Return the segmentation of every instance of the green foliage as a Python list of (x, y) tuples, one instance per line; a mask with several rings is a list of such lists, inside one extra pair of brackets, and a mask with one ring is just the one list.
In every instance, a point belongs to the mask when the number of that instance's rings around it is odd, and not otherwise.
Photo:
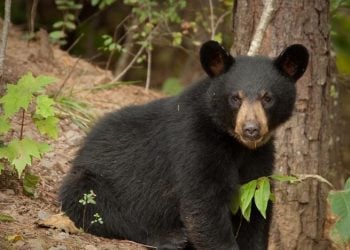
[(170, 95), (175, 95), (181, 92), (183, 88), (178, 78), (168, 78), (166, 80), (162, 86), (162, 91), (167, 94)]
[(240, 206), (243, 217), (248, 221), (250, 220), (251, 208), (252, 204), (252, 200), (256, 191), (257, 185), (257, 180), (253, 180), (241, 186), (239, 191), (240, 201)]
[(51, 77), (43, 76), (39, 76), (36, 78), (33, 77), (31, 73), (27, 73), (27, 74), (20, 78), (17, 84), (7, 84), (7, 94), (0, 98), (0, 102), (3, 106), (4, 112), (3, 118), (8, 118), (12, 116), (16, 113), (22, 108), (27, 111), (29, 104), (32, 100), (34, 93), (42, 92), (44, 87), (56, 81), (56, 79)]
[(236, 214), (240, 209), (243, 216), (247, 221), (251, 221), (250, 220), (251, 209), (253, 204), (253, 198), (256, 207), (263, 217), (266, 219), (266, 212), (269, 200), (274, 201), (274, 197), (271, 191), (270, 183), (270, 179), (284, 182), (287, 181), (293, 183), (300, 180), (296, 177), (292, 176), (276, 175), (272, 175), (268, 177), (261, 177), (257, 179), (251, 181), (240, 186), (237, 194), (233, 196), (231, 203), (231, 210), (233, 214)]
[[(176, 32), (172, 32), (171, 25), (177, 25), (181, 23), (182, 19), (178, 12), (186, 7), (186, 0), (167, 0), (163, 1), (153, 0), (123, 0), (124, 4), (131, 7), (132, 20), (127, 28), (128, 32), (133, 34), (130, 42), (135, 45), (140, 46), (147, 49), (140, 55), (136, 59), (136, 63), (143, 63), (147, 57), (147, 52), (152, 51), (155, 38), (162, 38), (164, 41), (171, 40), (170, 45), (179, 46), (182, 42), (182, 33), (177, 31), (181, 29), (178, 27)], [(100, 49), (109, 53), (114, 52), (127, 53), (126, 44), (121, 45), (120, 40), (117, 41), (111, 36), (104, 34), (102, 37), (102, 45)], [(93, 5), (97, 5), (101, 1), (94, 1)]]
[(103, 224), (103, 222), (102, 217), (98, 214), (100, 213), (96, 213), (92, 216), (94, 216), (94, 220), (91, 221), (91, 225), (92, 224), (96, 223)]
[(350, 178), (348, 178), (346, 182), (343, 190), (337, 191), (331, 191), (328, 196), (328, 200), (331, 206), (332, 211), (338, 218), (338, 219), (331, 232), (331, 236), (335, 242), (346, 243), (350, 242)]
[(54, 30), (49, 34), (52, 42), (57, 44), (62, 45), (66, 44), (66, 32), (75, 30), (77, 28), (75, 23), (76, 21), (76, 17), (72, 12), (82, 9), (83, 5), (81, 4), (76, 3), (75, 0), (55, 0), (55, 3), (58, 9), (59, 10), (63, 12), (63, 19), (61, 20), (56, 21), (53, 25)]
[(103, 47), (102, 45), (99, 49), (103, 51), (111, 52), (116, 51), (124, 53), (126, 52), (126, 49), (121, 46), (121, 45), (116, 42), (114, 42), (113, 37), (109, 36), (111, 35), (104, 34), (103, 36), (102, 34), (103, 43)]
[(257, 180), (257, 188), (255, 192), (254, 197), (255, 204), (258, 209), (264, 218), (266, 219), (266, 211), (269, 199), (271, 194), (270, 185), (269, 179), (266, 177), (262, 177)]
[(100, 8), (98, 9), (103, 9), (111, 5), (115, 2), (117, 1), (115, 0), (91, 0), (91, 5), (93, 6), (97, 6)]
[(57, 103), (57, 107), (60, 109), (61, 113), (71, 118), (71, 120), (81, 128), (86, 130), (91, 126), (89, 126), (94, 119), (94, 117), (90, 111), (90, 109), (87, 103), (81, 102), (74, 99), (68, 96), (61, 96), (63, 97), (59, 97), (56, 101)]
[[(91, 191), (88, 193), (84, 193), (82, 199), (79, 200), (79, 204), (80, 203), (84, 206), (83, 215), (83, 230), (85, 230), (85, 221), (86, 205), (90, 204), (95, 205), (96, 203), (96, 199), (95, 201), (96, 195), (93, 190), (89, 190)], [(96, 223), (103, 224), (103, 220), (99, 213), (95, 213), (93, 216), (93, 220), (90, 222), (90, 226), (91, 225)]]
[(19, 177), (20, 177), (24, 169), (27, 165), (31, 165), (33, 157), (40, 159), (42, 154), (47, 153), (50, 149), (48, 144), (38, 142), (29, 138), (24, 138), (20, 140), (16, 139), (11, 140), (7, 145), (0, 148), (0, 158), (6, 158), (10, 164), (14, 166), (17, 172)]
[[(40, 159), (42, 155), (50, 150), (50, 146), (46, 143), (40, 142), (28, 137), (23, 136), (24, 121), (25, 113), (29, 114), (34, 124), (41, 123), (37, 128), (42, 135), (47, 134), (52, 138), (56, 138), (58, 133), (57, 122), (53, 125), (52, 120), (58, 121), (55, 115), (55, 111), (53, 105), (55, 104), (54, 100), (44, 94), (45, 87), (50, 84), (54, 83), (56, 79), (46, 76), (42, 76), (34, 77), (30, 72), (20, 78), (17, 84), (8, 84), (6, 94), (0, 100), (3, 112), (0, 116), (0, 135), (5, 136), (10, 130), (14, 130), (10, 122), (19, 117), (15, 115), (20, 111), (22, 114), (22, 121), (17, 123), (22, 124), (20, 129), (19, 138), (13, 138), (7, 143), (0, 146), (0, 159), (4, 160), (17, 171), (19, 178), (20, 178), (26, 166), (30, 166), (34, 158)], [(27, 194), (33, 194), (35, 187), (39, 181), (37, 177), (26, 173), (24, 180), (24, 189)], [(3, 164), (0, 168), (4, 169)]]
[(80, 203), (85, 206), (85, 205), (90, 204), (96, 204), (95, 197), (96, 199), (96, 194), (92, 191), (94, 190), (90, 190), (90, 192), (89, 193), (85, 193), (83, 196), (83, 198), (79, 200), (79, 204)]
[(331, 39), (333, 47), (337, 54), (337, 60), (336, 62), (339, 72), (343, 74), (350, 74), (350, 56), (349, 52), (350, 48), (350, 17), (349, 12), (350, 4), (350, 0), (331, 0)]

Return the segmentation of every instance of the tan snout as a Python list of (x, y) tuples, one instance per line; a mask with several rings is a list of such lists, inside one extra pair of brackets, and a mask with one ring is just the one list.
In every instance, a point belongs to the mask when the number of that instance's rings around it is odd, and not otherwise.
[(260, 101), (255, 101), (243, 100), (243, 101), (237, 115), (235, 124), (234, 133), (237, 138), (245, 145), (250, 148), (256, 148), (264, 144), (269, 138), (269, 132), (267, 119), (266, 114)]

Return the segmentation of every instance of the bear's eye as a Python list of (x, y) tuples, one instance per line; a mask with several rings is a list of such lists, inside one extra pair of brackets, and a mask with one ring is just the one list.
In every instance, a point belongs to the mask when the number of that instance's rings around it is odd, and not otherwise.
[(242, 101), (241, 97), (239, 95), (235, 94), (236, 95), (232, 95), (230, 98), (230, 101), (233, 106), (235, 107), (239, 107), (241, 105)]
[(272, 104), (273, 103), (273, 99), (270, 95), (266, 94), (262, 97), (262, 98), (261, 100), (263, 105), (266, 107), (270, 107)]

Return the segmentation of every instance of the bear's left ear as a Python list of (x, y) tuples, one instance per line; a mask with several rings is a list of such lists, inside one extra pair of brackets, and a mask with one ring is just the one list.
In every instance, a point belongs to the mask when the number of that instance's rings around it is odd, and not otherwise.
[(200, 60), (203, 68), (210, 77), (214, 77), (226, 72), (229, 68), (234, 62), (234, 59), (218, 42), (210, 40), (203, 44), (200, 50)]
[(309, 59), (309, 55), (308, 51), (303, 45), (299, 44), (295, 44), (286, 48), (274, 61), (274, 65), (279, 69), (282, 74), (293, 79), (295, 81), (297, 81), (304, 73), (307, 67)]

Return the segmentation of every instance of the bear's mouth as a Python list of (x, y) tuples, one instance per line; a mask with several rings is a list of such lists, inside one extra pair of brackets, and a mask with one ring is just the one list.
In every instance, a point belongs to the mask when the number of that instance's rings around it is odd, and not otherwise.
[(250, 149), (255, 149), (265, 144), (271, 139), (272, 135), (271, 133), (267, 133), (263, 135), (261, 135), (257, 138), (252, 139), (254, 138), (245, 137), (238, 133), (237, 133), (233, 130), (229, 131), (231, 132), (230, 134), (235, 138), (242, 144)]

